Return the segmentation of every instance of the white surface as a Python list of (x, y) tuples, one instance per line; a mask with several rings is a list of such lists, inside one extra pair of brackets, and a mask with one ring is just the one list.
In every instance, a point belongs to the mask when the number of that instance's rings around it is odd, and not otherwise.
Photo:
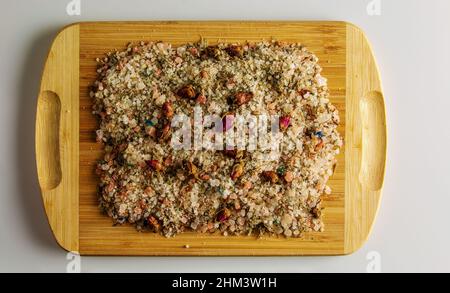
[(448, 113), (450, 106), (450, 30), (450, 1), (400, 0), (381, 0), (381, 16), (368, 16), (366, 6), (371, 0), (312, 0), (308, 1), (290, 0), (254, 0), (196, 1), (192, 0), (138, 1), (105, 1), (81, 0), (81, 16), (69, 16), (65, 13), (68, 0), (2, 1), (0, 8), (0, 28), (2, 44), (0, 48), (0, 223), (0, 272), (65, 272), (67, 263), (66, 254), (54, 241), (46, 221), (37, 184), (34, 150), (34, 125), (36, 100), (41, 72), (48, 49), (57, 30), (66, 24), (87, 20), (168, 20), (172, 19), (301, 20), (344, 20), (352, 22), (363, 28), (372, 43), (381, 72), (386, 100), (389, 132), (388, 164), (383, 199), (373, 233), (365, 246), (353, 255), (338, 257), (266, 257), (262, 258), (240, 257), (194, 257), (190, 258), (162, 257), (82, 257), (81, 266), (82, 272), (341, 272), (365, 272), (368, 264), (366, 257), (369, 251), (379, 252), (382, 272), (411, 272), (450, 271), (449, 207), (450, 203), (450, 131)]

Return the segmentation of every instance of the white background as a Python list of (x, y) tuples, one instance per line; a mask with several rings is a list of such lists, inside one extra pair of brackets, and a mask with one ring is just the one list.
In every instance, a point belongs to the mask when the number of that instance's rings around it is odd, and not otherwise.
[(372, 0), (275, 0), (271, 1), (255, 0), (196, 1), (192, 0), (136, 1), (105, 1), (81, 0), (81, 16), (70, 16), (65, 13), (68, 0), (10, 0), (0, 3), (0, 31), (2, 43), (0, 49), (0, 272), (65, 272), (67, 263), (66, 254), (54, 241), (47, 223), (40, 196), (35, 168), (34, 143), (34, 120), (40, 76), (48, 49), (57, 31), (66, 24), (87, 20), (175, 20), (180, 19), (207, 20), (344, 20), (352, 22), (363, 28), (371, 42), (381, 71), (386, 101), (389, 133), (388, 162), (382, 203), (372, 235), (364, 247), (350, 256), (329, 257), (81, 257), (81, 272), (327, 272), (365, 272), (368, 264), (367, 256), (370, 251), (379, 252), (382, 272), (423, 272), (450, 271), (450, 211), (450, 119), (449, 115), (450, 101), (450, 1), (400, 0), (381, 0), (381, 16), (368, 16), (366, 6)]

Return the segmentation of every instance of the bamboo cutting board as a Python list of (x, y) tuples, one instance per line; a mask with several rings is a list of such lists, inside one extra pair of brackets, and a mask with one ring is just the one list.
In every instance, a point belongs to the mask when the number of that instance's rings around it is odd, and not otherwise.
[[(56, 37), (51, 47), (43, 74), (38, 100), (36, 124), (36, 151), (38, 175), (44, 204), (50, 226), (57, 241), (64, 249), (86, 255), (339, 255), (354, 252), (366, 241), (374, 222), (379, 205), (384, 175), (386, 155), (386, 128), (384, 102), (378, 70), (370, 47), (364, 33), (352, 24), (341, 22), (178, 22), (97, 22), (73, 24), (63, 29)], [(252, 42), (273, 38), (281, 41), (300, 42), (319, 57), (324, 75), (328, 80), (332, 103), (339, 108), (341, 119), (339, 131), (344, 138), (344, 146), (339, 156), (336, 170), (329, 183), (334, 193), (324, 198), (324, 213), (325, 231), (308, 233), (302, 238), (227, 236), (188, 232), (169, 239), (156, 234), (138, 232), (131, 226), (112, 226), (112, 220), (99, 212), (96, 192), (97, 178), (94, 172), (96, 162), (102, 155), (101, 146), (95, 142), (96, 118), (92, 115), (88, 87), (96, 79), (96, 65), (95, 58), (103, 56), (106, 52), (124, 48), (128, 42), (162, 40), (176, 45), (200, 40), (201, 37), (211, 44), (222, 42)]]

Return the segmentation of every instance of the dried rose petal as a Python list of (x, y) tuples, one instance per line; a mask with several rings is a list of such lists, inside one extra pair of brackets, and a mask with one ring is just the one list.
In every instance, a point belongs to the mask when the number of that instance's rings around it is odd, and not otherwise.
[(154, 138), (155, 136), (156, 138), (156, 132), (157, 132), (155, 127), (153, 126), (147, 126), (146, 128), (146, 132), (149, 136)]
[(240, 45), (230, 45), (226, 50), (228, 54), (232, 57), (243, 57), (244, 51), (242, 46)]
[(205, 79), (209, 77), (209, 75), (207, 71), (203, 70), (201, 70), (200, 73), (201, 78)]
[(209, 46), (205, 48), (204, 54), (206, 57), (217, 58), (220, 56), (220, 49), (216, 46)]
[(243, 186), (244, 189), (249, 190), (252, 188), (252, 183), (250, 181), (246, 181)]
[(190, 175), (193, 175), (196, 179), (198, 176), (198, 169), (196, 165), (192, 162), (189, 161), (187, 164)]
[(290, 126), (291, 120), (290, 116), (284, 116), (282, 117), (281, 117), (279, 121), (280, 127), (281, 130), (285, 130)]
[(148, 160), (150, 161), (146, 161), (147, 165), (151, 168), (156, 171), (161, 171), (163, 168), (162, 164), (157, 160)]
[(324, 144), (323, 140), (319, 138), (319, 142), (317, 144), (314, 149), (316, 152), (321, 150), (323, 148)]
[(262, 174), (263, 178), (268, 181), (272, 183), (273, 184), (277, 183), (279, 180), (279, 178), (275, 171), (264, 171)]
[(253, 97), (253, 93), (249, 92), (239, 92), (234, 95), (234, 100), (237, 105), (240, 106), (249, 102)]
[(191, 85), (186, 85), (179, 89), (177, 93), (180, 97), (188, 99), (193, 99), (196, 97), (196, 93), (194, 87)]
[(209, 180), (211, 178), (208, 174), (204, 173), (200, 175), (200, 179), (205, 180)]
[(171, 101), (168, 101), (163, 104), (162, 109), (163, 112), (165, 117), (170, 118), (171, 118), (174, 114), (173, 106)]
[(158, 220), (153, 216), (149, 216), (146, 220), (150, 228), (151, 228), (156, 231), (159, 231), (161, 227), (161, 225), (160, 225)]
[(308, 93), (310, 93), (309, 90), (305, 89), (301, 89), (297, 92), (303, 97)]
[(149, 186), (145, 188), (144, 193), (145, 195), (149, 196), (153, 194), (154, 192), (154, 190)]
[(201, 104), (206, 104), (207, 99), (205, 98), (207, 97), (201, 94), (199, 95), (198, 95), (196, 99), (196, 103)]
[(168, 123), (164, 125), (160, 133), (160, 135), (159, 139), (162, 141), (164, 141), (168, 139), (170, 135), (171, 130), (170, 125), (169, 123)]
[(291, 171), (287, 171), (284, 176), (285, 181), (289, 183), (292, 182), (292, 181), (294, 177), (293, 178), (293, 173)]
[(190, 47), (188, 51), (195, 57), (198, 56), (198, 49), (194, 47)]
[(173, 160), (172, 156), (169, 156), (165, 158), (164, 161), (164, 165), (167, 167), (172, 165), (173, 161)]
[(237, 164), (233, 167), (233, 170), (231, 176), (232, 180), (235, 181), (240, 177), (242, 176), (244, 169), (244, 165), (242, 162)]
[(225, 222), (226, 221), (230, 218), (231, 214), (231, 211), (229, 209), (225, 208), (219, 212), (217, 216), (217, 220), (221, 222)]
[(315, 207), (311, 209), (311, 214), (312, 214), (314, 218), (319, 218), (321, 215), (321, 209), (317, 207)]

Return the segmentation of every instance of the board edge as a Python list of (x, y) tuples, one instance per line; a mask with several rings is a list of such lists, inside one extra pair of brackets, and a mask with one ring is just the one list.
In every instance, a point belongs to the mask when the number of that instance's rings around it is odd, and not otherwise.
[[(387, 140), (386, 113), (380, 73), (371, 45), (364, 31), (353, 23), (345, 22), (347, 29), (347, 65), (346, 118), (346, 158), (352, 158), (346, 165), (345, 200), (345, 221), (344, 254), (349, 255), (360, 249), (368, 240), (373, 228), (380, 206), (384, 181), (387, 151)], [(375, 101), (370, 109), (371, 128), (362, 125), (365, 118), (362, 110), (364, 100)], [(375, 132), (379, 141), (374, 145), (376, 149), (374, 154), (367, 153), (367, 149), (374, 150), (368, 143), (373, 142)], [(362, 171), (362, 165), (377, 168), (371, 173)], [(373, 164), (365, 162), (370, 155), (374, 155)]]
[[(79, 155), (79, 33), (80, 27), (79, 23), (74, 23), (64, 27), (58, 32), (49, 49), (42, 74), (38, 96), (38, 108), (36, 114), (35, 143), (36, 165), (41, 193), (46, 216), (53, 235), (59, 246), (67, 251), (77, 253), (79, 249)], [(47, 133), (45, 128), (46, 124), (44, 112), (45, 106), (39, 108), (39, 103), (49, 95), (54, 96), (52, 100), (59, 104), (58, 125), (55, 133)], [(45, 177), (49, 175), (49, 162), (58, 163), (60, 171), (59, 180), (49, 185), (45, 183)], [(45, 150), (46, 146), (45, 142), (50, 136), (55, 136), (58, 143), (58, 152), (56, 161), (52, 159), (49, 152)]]

